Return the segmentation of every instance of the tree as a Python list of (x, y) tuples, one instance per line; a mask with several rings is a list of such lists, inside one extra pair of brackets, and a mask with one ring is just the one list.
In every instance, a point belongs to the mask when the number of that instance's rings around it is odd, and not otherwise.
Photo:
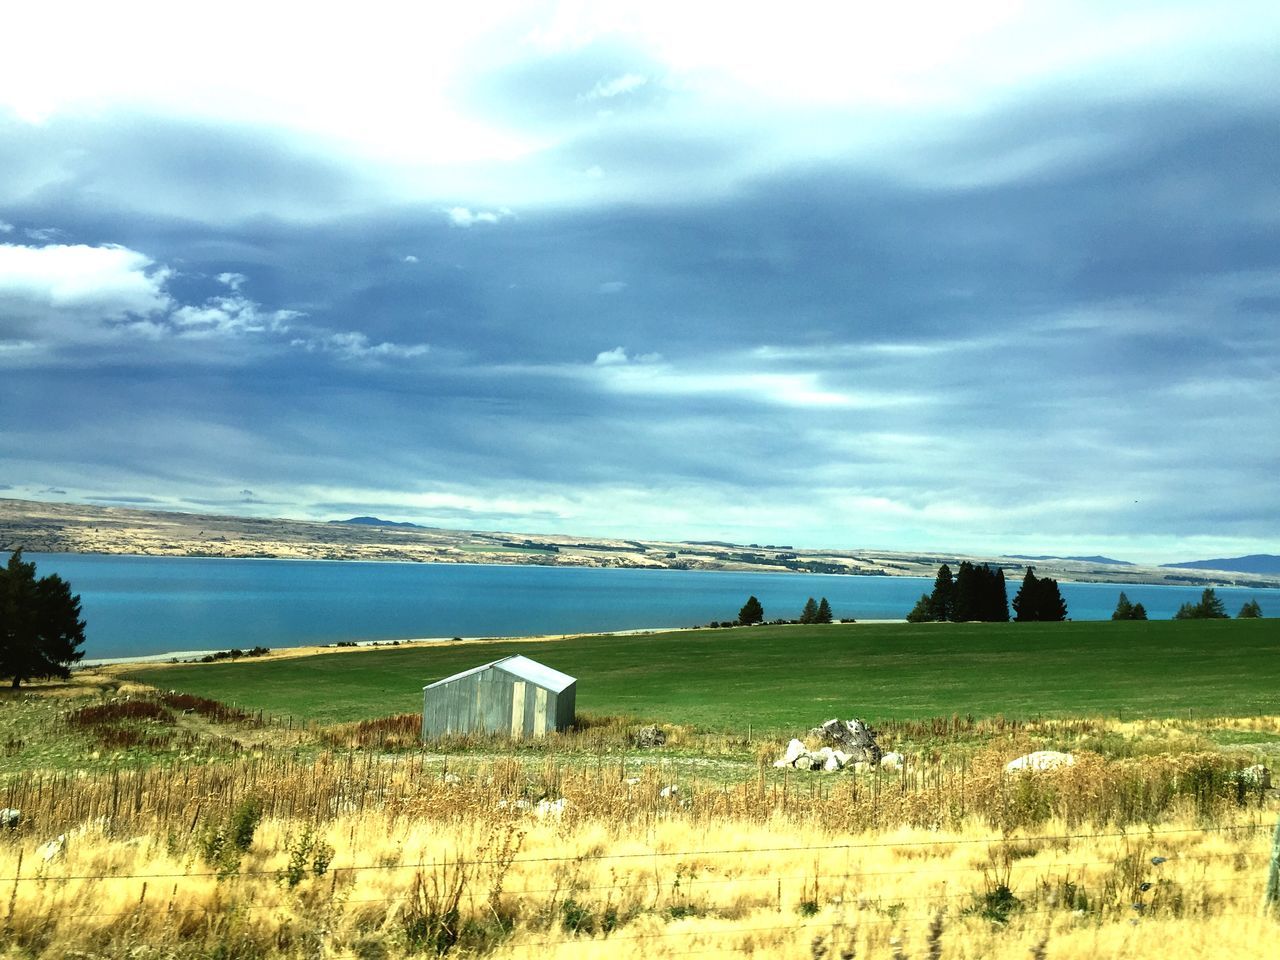
[(1143, 604), (1140, 602), (1133, 605), (1132, 612), (1130, 619), (1135, 620), (1140, 620), (1144, 621), (1148, 619), (1147, 612)]
[(11, 678), (13, 688), (17, 689), (24, 680), (51, 677), (67, 678), (70, 674), (69, 666), (84, 657), (79, 647), (84, 643), (85, 622), (80, 619), (80, 597), (71, 593), (69, 585), (56, 574), (36, 579), (35, 564), (23, 562), (20, 548), (12, 554), (6, 567), (0, 570), (0, 677)]
[(932, 622), (934, 619), (933, 612), (934, 608), (930, 594), (922, 594), (920, 598), (912, 609), (907, 615), (906, 620), (911, 623), (926, 622)]
[(944, 563), (940, 566), (930, 598), (931, 619), (939, 621), (945, 621), (953, 618), (954, 592), (954, 584), (951, 571), (948, 565)]
[(1129, 620), (1133, 619), (1133, 613), (1134, 609), (1133, 605), (1128, 599), (1123, 590), (1119, 595), (1118, 603), (1111, 616), (1112, 621)]
[(1261, 618), (1262, 614), (1260, 606), (1255, 599), (1245, 603), (1237, 615), (1237, 618), (1243, 619), (1248, 618)]
[(813, 624), (818, 622), (818, 605), (813, 597), (809, 597), (804, 606), (800, 618), (800, 624)]
[(815, 622), (821, 624), (830, 624), (833, 620), (832, 610), (827, 598), (822, 597), (818, 606), (817, 614)]
[(758, 599), (752, 594), (748, 599), (739, 612), (738, 619), (741, 624), (746, 625), (761, 623), (764, 619), (764, 613), (763, 608)]
[(1228, 618), (1223, 601), (1216, 594), (1214, 588), (1205, 588), (1203, 592), (1199, 603), (1193, 604), (1189, 602), (1182, 604), (1173, 619), (1224, 619)]
[(952, 594), (952, 603), (949, 619), (958, 622), (966, 622), (980, 619), (980, 575), (977, 568), (968, 561), (962, 561), (956, 574)]
[(1067, 607), (1056, 580), (1052, 578), (1035, 578), (1033, 567), (1028, 567), (1022, 585), (1012, 603), (1016, 615), (1015, 620), (1019, 622), (1038, 621), (1061, 621), (1066, 619)]

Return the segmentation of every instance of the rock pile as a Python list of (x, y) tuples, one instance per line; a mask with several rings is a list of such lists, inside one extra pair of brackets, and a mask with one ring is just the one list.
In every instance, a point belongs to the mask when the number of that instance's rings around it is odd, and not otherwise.
[(1075, 759), (1072, 754), (1055, 751), (1035, 751), (1007, 763), (1005, 768), (1007, 773), (1038, 772), (1056, 769), (1063, 766), (1069, 766), (1075, 764)]
[(882, 752), (876, 741), (876, 731), (867, 726), (865, 722), (856, 718), (845, 721), (834, 718), (809, 731), (809, 736), (819, 740), (825, 745), (851, 755), (855, 762), (865, 762), (873, 766), (879, 764)]
[(650, 748), (663, 746), (667, 739), (665, 732), (655, 724), (637, 729), (633, 735), (633, 740), (637, 748)]
[(879, 765), (883, 754), (875, 739), (876, 733), (862, 721), (857, 719), (845, 721), (834, 718), (809, 731), (810, 738), (824, 743), (818, 750), (811, 750), (799, 739), (791, 739), (784, 754), (773, 766), (780, 768), (789, 767), (802, 770), (836, 771), (852, 765), (861, 770)]

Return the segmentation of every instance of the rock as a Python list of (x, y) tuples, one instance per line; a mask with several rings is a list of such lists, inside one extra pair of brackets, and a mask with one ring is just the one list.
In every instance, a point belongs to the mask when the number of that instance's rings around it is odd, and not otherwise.
[(567, 801), (564, 797), (554, 801), (550, 801), (545, 799), (539, 800), (533, 808), (534, 815), (539, 818), (561, 818), (567, 805)]
[(813, 768), (814, 764), (813, 758), (807, 754), (803, 754), (795, 760), (793, 765), (794, 765), (796, 769), (809, 770)]
[(806, 754), (807, 751), (803, 742), (797, 739), (792, 739), (789, 743), (783, 757), (784, 764), (791, 765), (795, 763), (798, 758)]
[(842, 768), (850, 763), (853, 758), (852, 755), (839, 750), (835, 750), (832, 755), (839, 761)]
[(651, 748), (663, 746), (667, 742), (667, 737), (664, 731), (655, 724), (637, 729), (633, 735), (635, 746), (639, 748)]
[(1006, 772), (1013, 773), (1032, 771), (1045, 771), (1074, 764), (1075, 760), (1072, 754), (1053, 751), (1036, 751), (1009, 762), (1006, 766)]
[(39, 846), (36, 852), (46, 863), (51, 861), (62, 854), (64, 852), (66, 839), (65, 834), (58, 836), (55, 840), (49, 841)]
[(443, 782), (450, 785), (461, 783), (461, 777), (451, 772), (446, 772), (443, 777)]
[(823, 771), (832, 772), (841, 769), (842, 763), (833, 755), (829, 755), (826, 759), (822, 766)]
[(821, 740), (826, 744), (851, 754), (856, 758), (872, 763), (878, 763), (882, 752), (876, 742), (876, 733), (863, 721), (856, 718), (845, 721), (833, 718), (810, 731), (810, 735)]
[(2, 808), (0, 811), (0, 828), (15, 829), (21, 824), (21, 810), (14, 808)]
[(896, 751), (892, 751), (882, 755), (879, 765), (882, 769), (899, 770), (903, 767), (904, 758), (902, 754)]
[(623, 782), (628, 786), (633, 786), (637, 785), (641, 782), (641, 778), (637, 777), (628, 777)]
[[(1249, 787), (1267, 790), (1271, 789), (1272, 783), (1271, 770), (1262, 764), (1256, 764), (1240, 771), (1240, 781)], [(3, 824), (3, 816), (5, 811), (0, 811), (0, 824)]]
[(670, 799), (674, 797), (679, 793), (679, 789), (678, 785), (673, 784), (664, 787), (658, 792), (661, 799)]

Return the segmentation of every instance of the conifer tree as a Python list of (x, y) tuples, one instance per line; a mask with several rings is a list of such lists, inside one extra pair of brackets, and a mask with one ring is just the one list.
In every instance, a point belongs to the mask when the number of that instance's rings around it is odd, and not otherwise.
[(764, 612), (759, 600), (752, 594), (748, 599), (739, 612), (738, 619), (741, 624), (746, 625), (756, 624), (763, 622), (764, 616)]
[(930, 598), (930, 604), (931, 620), (944, 621), (953, 619), (954, 585), (951, 571), (948, 565), (944, 563), (939, 569)]
[(16, 690), (24, 680), (52, 677), (66, 678), (70, 675), (69, 666), (84, 657), (79, 647), (84, 643), (85, 622), (80, 619), (80, 597), (72, 594), (69, 585), (56, 574), (36, 579), (34, 563), (23, 562), (20, 548), (11, 555), (6, 567), (0, 569), (0, 677), (10, 678)]
[(815, 622), (821, 624), (830, 624), (833, 620), (832, 610), (827, 598), (822, 597), (818, 606), (817, 614)]
[(1143, 604), (1140, 602), (1133, 605), (1131, 619), (1136, 620), (1147, 620), (1148, 618), (1147, 612)]
[(813, 597), (809, 597), (806, 602), (801, 613), (799, 622), (802, 624), (812, 624), (818, 622), (818, 605)]
[(1260, 606), (1256, 600), (1245, 602), (1236, 618), (1261, 618), (1262, 614)]
[(1134, 608), (1123, 591), (1119, 594), (1119, 598), (1116, 607), (1111, 616), (1112, 621), (1127, 620), (1133, 619)]

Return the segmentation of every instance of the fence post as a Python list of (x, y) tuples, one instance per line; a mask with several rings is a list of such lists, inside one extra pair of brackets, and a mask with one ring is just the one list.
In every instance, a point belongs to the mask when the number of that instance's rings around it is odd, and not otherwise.
[(1278, 819), (1276, 829), (1273, 838), (1273, 843), (1270, 860), (1269, 874), (1263, 903), (1264, 913), (1273, 914), (1280, 910), (1280, 819)]

